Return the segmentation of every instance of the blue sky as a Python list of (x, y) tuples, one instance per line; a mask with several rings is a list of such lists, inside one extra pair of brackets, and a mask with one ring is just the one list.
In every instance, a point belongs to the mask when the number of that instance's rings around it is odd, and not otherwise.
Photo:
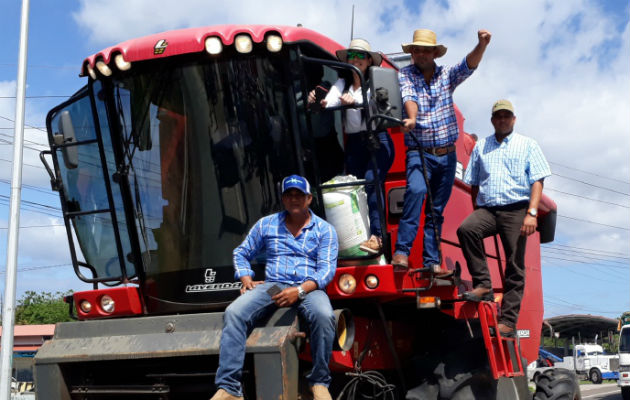
[[(439, 41), (448, 46), (448, 53), (440, 62), (455, 63), (475, 46), (477, 29), (486, 28), (494, 35), (478, 71), (455, 92), (455, 100), (466, 118), (465, 130), (483, 137), (492, 133), (488, 111), (494, 99), (511, 98), (517, 110), (517, 131), (537, 139), (550, 162), (554, 175), (545, 182), (545, 191), (558, 203), (559, 213), (556, 241), (542, 248), (545, 316), (584, 313), (613, 317), (630, 308), (630, 167), (628, 160), (630, 145), (630, 44), (628, 3), (624, 1), (597, 1), (575, 0), (570, 2), (469, 0), (436, 1), (388, 0), (355, 1), (355, 36), (367, 38), (375, 49), (388, 53), (400, 51), (400, 44), (410, 40), (414, 29), (427, 27), (437, 31)], [(35, 96), (69, 96), (87, 82), (77, 76), (82, 60), (93, 52), (127, 39), (170, 29), (228, 23), (265, 23), (293, 25), (300, 23), (344, 43), (349, 41), (351, 2), (331, 0), (304, 3), (285, 0), (262, 2), (245, 0), (235, 1), (182, 0), (175, 2), (140, 0), (91, 0), (54, 2), (31, 0), (26, 124), (43, 128), (46, 112), (64, 98)], [(86, 289), (74, 275), (69, 264), (67, 241), (58, 210), (59, 203), (34, 150), (25, 149), (23, 199), (49, 206), (23, 207), (20, 237), (18, 295), (27, 290), (64, 291), (68, 289)], [(11, 141), (12, 123), (1, 117), (13, 119), (21, 2), (4, 2), (0, 7), (0, 37), (4, 38), (0, 60), (0, 228), (7, 227), (8, 207), (2, 196), (9, 196), (10, 164), (12, 146), (1, 141)], [(27, 145), (40, 150), (46, 141), (44, 132), (30, 128), (26, 132)], [(5, 263), (6, 229), (0, 229), (0, 265)]]

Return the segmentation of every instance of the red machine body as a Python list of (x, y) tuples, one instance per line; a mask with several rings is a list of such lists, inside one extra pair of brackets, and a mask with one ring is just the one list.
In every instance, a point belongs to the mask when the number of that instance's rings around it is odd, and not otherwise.
[[(76, 271), (81, 279), (95, 284), (95, 290), (73, 294), (79, 320), (94, 320), (133, 316), (137, 321), (162, 315), (192, 315), (202, 312), (222, 310), (238, 293), (227, 264), (220, 267), (208, 262), (220, 250), (229, 262), (233, 245), (239, 242), (261, 209), (270, 209), (267, 203), (239, 210), (228, 218), (230, 203), (220, 196), (235, 196), (231, 204), (258, 196), (274, 198), (273, 190), (253, 184), (251, 192), (245, 180), (257, 175), (250, 171), (229, 175), (248, 161), (231, 162), (247, 150), (250, 158), (276, 139), (257, 139), (254, 131), (283, 128), (290, 138), (310, 136), (317, 128), (304, 103), (305, 94), (321, 77), (323, 67), (311, 68), (302, 55), (335, 61), (335, 51), (344, 47), (317, 32), (301, 27), (251, 25), (224, 25), (165, 32), (123, 42), (90, 56), (82, 64), (81, 75), (90, 77), (88, 87), (49, 113), (48, 126), (55, 170), (54, 183), (59, 188)], [(441, 246), (444, 267), (458, 272), (455, 281), (437, 283), (429, 274), (398, 271), (389, 263), (391, 253), (375, 259), (340, 259), (336, 274), (327, 291), (335, 307), (350, 308), (354, 315), (354, 341), (349, 349), (333, 351), (331, 362), (332, 371), (343, 372), (356, 370), (358, 362), (363, 370), (394, 370), (422, 355), (451, 323), (461, 325), (472, 321), (481, 326), (493, 378), (524, 375), (520, 356), (516, 365), (504, 342), (493, 333), (502, 294), (505, 257), (497, 236), (484, 241), (497, 302), (479, 305), (458, 300), (461, 292), (471, 289), (471, 281), (455, 230), (472, 211), (470, 188), (461, 181), (476, 139), (465, 131), (463, 114), (455, 107), (460, 134), (456, 144), (458, 165), (453, 192), (444, 212)], [(203, 245), (195, 247), (201, 261), (191, 267), (196, 253), (182, 260), (161, 249), (184, 248), (182, 240), (166, 230), (171, 220), (179, 223), (177, 212), (185, 216), (182, 191), (190, 191), (190, 198), (202, 191), (207, 182), (193, 190), (173, 185), (182, 176), (189, 180), (196, 169), (178, 169), (182, 159), (187, 161), (194, 150), (215, 161), (204, 163), (218, 175), (218, 199), (200, 201), (199, 220), (204, 219), (204, 207), (213, 212), (220, 201), (223, 221), (216, 240), (230, 239), (232, 244), (204, 253)], [(526, 257), (526, 289), (517, 326), (521, 355), (529, 360), (537, 358), (543, 312), (539, 232), (528, 238)], [(75, 180), (71, 173), (78, 162), (72, 160), (71, 145), (80, 150), (98, 142), (109, 207), (81, 207), (88, 173)], [(385, 218), (390, 249), (395, 246), (400, 215), (390, 211), (402, 197), (391, 194), (406, 188), (404, 135), (399, 128), (389, 129), (397, 154), (383, 186)], [(116, 246), (105, 247), (113, 256), (103, 261), (103, 252), (90, 254), (89, 234), (79, 226), (89, 214), (111, 215)], [(218, 66), (202, 78), (197, 70), (179, 82), (194, 82), (191, 92), (180, 94), (176, 85), (141, 92), (160, 79), (152, 76), (154, 70), (178, 68), (180, 64), (202, 69)], [(76, 125), (82, 112), (92, 112), (97, 131), (68, 139), (62, 130), (65, 109), (71, 110)], [(221, 119), (240, 113), (248, 117), (211, 132), (209, 150), (196, 149), (187, 143), (193, 130), (221, 124)], [(143, 165), (154, 174), (147, 187), (161, 188), (145, 198), (134, 180), (142, 179), (135, 158), (154, 151), (156, 155)], [(315, 186), (323, 183), (318, 171), (304, 161), (313, 155), (310, 147), (296, 162)], [(410, 256), (410, 271), (422, 267), (422, 234), (417, 237)], [(196, 116), (188, 111), (201, 102), (209, 108), (225, 103), (225, 110), (211, 111), (208, 123), (195, 119), (209, 115), (205, 109)], [(555, 213), (556, 205), (544, 195), (540, 205), (540, 220)], [(250, 41), (252, 56), (233, 49), (237, 37), (245, 35)], [(293, 76), (280, 86), (277, 75), (264, 76), (273, 67)], [(216, 37), (224, 50), (215, 54), (208, 51), (208, 40)], [(357, 287), (349, 293), (340, 283), (344, 276), (352, 276)], [(104, 295), (115, 300), (116, 306), (109, 312), (100, 307)], [(190, 101), (197, 85), (211, 85), (207, 92)], [(78, 247), (93, 261), (79, 262), (74, 248)], [(273, 90), (292, 91), (286, 99), (266, 93)], [(282, 49), (274, 49), (269, 43), (271, 37), (281, 37)], [(162, 212), (159, 225), (141, 219)], [(308, 345), (299, 352), (300, 360), (310, 360)], [(253, 123), (248, 119), (262, 108), (264, 117)], [(91, 107), (71, 109), (82, 100), (90, 100)], [(89, 266), (94, 277), (84, 277), (79, 268)], [(142, 118), (152, 119), (154, 125), (144, 130)], [(266, 158), (261, 168), (278, 163), (277, 159)], [(151, 209), (151, 200), (157, 196), (164, 200)], [(205, 246), (212, 233), (201, 230)], [(382, 66), (395, 68), (394, 63), (386, 58)], [(96, 288), (101, 283), (124, 287)], [(137, 205), (143, 200), (148, 205), (144, 211)], [(110, 271), (120, 262), (120, 274)], [(155, 357), (177, 353), (165, 350)], [(283, 141), (277, 145), (301, 146)], [(89, 309), (80, 307), (85, 302), (91, 303)], [(128, 223), (120, 229), (118, 219)], [(148, 103), (145, 113), (137, 110)], [(78, 232), (78, 245), (72, 232)], [(240, 218), (247, 223), (234, 223)]]

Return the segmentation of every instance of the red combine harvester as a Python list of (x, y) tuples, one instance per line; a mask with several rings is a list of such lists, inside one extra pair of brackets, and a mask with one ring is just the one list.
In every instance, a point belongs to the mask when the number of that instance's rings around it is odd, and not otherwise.
[[(47, 125), (51, 150), (41, 153), (54, 189), (59, 192), (75, 271), (80, 280), (93, 284), (93, 290), (77, 293), (66, 299), (77, 322), (57, 324), (54, 338), (43, 346), (35, 357), (36, 382), (39, 399), (208, 399), (213, 392), (224, 308), (239, 295), (240, 282), (234, 282), (232, 252), (256, 220), (282, 208), (277, 182), (294, 172), (308, 177), (314, 188), (313, 212), (325, 218), (324, 193), (344, 185), (325, 183), (343, 172), (341, 109), (315, 110), (308, 107), (306, 94), (322, 81), (332, 82), (355, 68), (337, 61), (334, 52), (343, 47), (325, 36), (301, 27), (227, 25), (167, 32), (124, 42), (85, 59), (80, 74), (88, 77), (88, 84), (48, 114)], [(539, 232), (528, 238), (526, 290), (518, 324), (519, 341), (501, 338), (495, 333), (497, 305), (501, 301), (504, 255), (497, 237), (485, 241), (497, 302), (470, 303), (458, 300), (459, 293), (472, 288), (455, 229), (472, 210), (470, 188), (460, 180), (476, 139), (463, 131), (463, 117), (457, 109), (460, 136), (457, 143), (458, 171), (453, 193), (446, 208), (441, 243), (444, 265), (455, 272), (453, 279), (437, 279), (422, 267), (422, 234), (413, 246), (410, 271), (397, 271), (390, 265), (405, 189), (405, 150), (402, 132), (394, 122), (401, 109), (399, 102), (388, 116), (379, 115), (381, 108), (364, 106), (374, 122), (388, 127), (396, 148), (396, 159), (385, 182), (357, 182), (376, 185), (383, 192), (384, 252), (379, 257), (359, 255), (340, 257), (335, 279), (327, 288), (337, 315), (337, 344), (332, 356), (333, 396), (342, 398), (423, 399), (530, 399), (524, 367), (537, 356), (543, 312), (539, 243), (554, 240), (556, 205), (546, 196), (540, 203)], [(309, 397), (302, 389), (303, 372), (309, 369), (310, 352), (295, 312), (281, 308), (267, 321), (254, 329), (248, 340), (244, 377), (246, 398), (295, 400)], [(373, 68), (363, 88), (387, 88), (392, 104), (399, 100), (395, 66), (386, 58), (383, 68)], [(258, 279), (264, 279), (264, 259), (254, 266)]]

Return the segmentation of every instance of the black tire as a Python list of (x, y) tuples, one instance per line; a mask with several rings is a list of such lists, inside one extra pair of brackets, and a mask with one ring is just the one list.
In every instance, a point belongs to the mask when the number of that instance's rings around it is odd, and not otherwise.
[[(418, 386), (407, 392), (406, 400), (502, 400), (506, 399), (515, 400), (531, 400), (531, 394), (528, 388), (526, 376), (511, 378), (501, 378), (497, 381), (493, 377), (489, 367), (485, 348), (481, 340), (468, 341), (466, 351), (455, 351), (443, 357), (443, 361), (439, 362), (433, 373), (432, 379), (425, 381), (422, 385)], [(525, 360), (522, 365), (527, 365)]]
[(602, 382), (603, 381), (601, 372), (598, 369), (594, 368), (590, 370), (589, 375), (589, 381), (590, 379), (593, 384), (601, 384)]
[(545, 371), (538, 375), (535, 381), (536, 385), (536, 391), (534, 395), (534, 400), (581, 400), (581, 395), (576, 375), (572, 372), (566, 369), (560, 368), (553, 368)]
[(630, 400), (630, 387), (622, 387), (621, 389), (622, 399), (625, 400)]
[(540, 374), (540, 372), (535, 372), (532, 378), (532, 381), (535, 382), (537, 378)]

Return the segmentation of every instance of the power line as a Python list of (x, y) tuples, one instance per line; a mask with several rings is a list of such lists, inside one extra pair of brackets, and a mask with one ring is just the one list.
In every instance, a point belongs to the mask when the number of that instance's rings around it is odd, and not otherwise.
[[(587, 257), (599, 257), (600, 260), (605, 261), (613, 262), (618, 264), (629, 265), (630, 258), (626, 257), (616, 256), (591, 252), (583, 251), (578, 251), (571, 249), (558, 248), (550, 247), (545, 247), (541, 246), (541, 250), (547, 251), (552, 253), (559, 252), (564, 255), (565, 254), (576, 256)], [(600, 258), (602, 257), (609, 257), (607, 258)], [(622, 261), (616, 261), (620, 259)]]
[[(599, 277), (590, 275), (583, 272), (583, 269), (577, 270), (574, 269), (570, 272), (573, 274), (579, 275), (592, 279), (608, 283), (618, 284), (622, 284), (624, 285), (626, 284), (624, 280), (619, 279), (615, 280), (609, 280), (603, 279)], [(544, 256), (544, 258), (547, 258), (574, 262), (586, 264), (593, 265), (593, 263), (588, 263), (575, 260), (568, 260), (566, 259), (549, 256)], [(541, 258), (543, 258), (542, 255)]]
[[(48, 148), (50, 146), (46, 143), (43, 143), (30, 140), (24, 139), (24, 142), (27, 142), (36, 145), (46, 147)], [(6, 137), (10, 139), (13, 139), (13, 136), (5, 133), (0, 133), (0, 136)], [(3, 141), (6, 141), (7, 144), (13, 144), (13, 141), (8, 141), (4, 139), (0, 139)]]
[[(50, 224), (46, 225), (40, 225), (24, 226), (20, 226), (19, 229), (39, 228), (59, 227), (65, 227), (65, 225), (63, 224)], [(9, 228), (7, 227), (0, 227), (0, 230), (6, 230)]]
[(626, 261), (619, 261), (596, 257), (596, 256), (585, 254), (581, 254), (569, 253), (571, 254), (562, 253), (562, 251), (567, 252), (571, 252), (571, 250), (553, 250), (545, 249), (546, 253), (545, 254), (549, 253), (564, 256), (572, 256), (579, 257), (590, 260), (602, 261), (612, 263), (618, 265), (607, 265), (613, 268), (617, 268), (630, 270), (630, 264)]
[[(607, 253), (623, 255), (626, 255), (626, 253), (601, 250), (588, 248), (573, 246), (566, 245), (554, 242), (553, 244), (554, 246), (558, 246), (570, 248), (575, 249), (585, 250), (597, 252)], [(552, 245), (541, 245), (541, 247), (549, 247)]]
[(547, 161), (551, 164), (554, 164), (571, 170), (580, 172), (592, 175), (597, 177), (606, 179), (630, 185), (630, 182), (618, 179), (612, 178), (602, 175), (587, 171), (579, 169), (559, 163), (551, 161)]
[(584, 261), (559, 257), (557, 257), (546, 255), (541, 255), (541, 259), (551, 259), (570, 262), (589, 265), (592, 266), (599, 266), (608, 268), (627, 269), (620, 266), (612, 266), (614, 265), (596, 263)]
[[(79, 70), (79, 68), (70, 66), (60, 66), (48, 65), (30, 64), (32, 65), (27, 65), (27, 68), (49, 69), (68, 69)], [(0, 63), (0, 66), (7, 67), (16, 67), (17, 65), (18, 64), (8, 63)]]
[[(586, 308), (585, 306), (578, 306), (579, 310), (585, 312), (603, 314), (612, 314), (617, 315), (622, 314), (625, 310), (621, 311), (611, 310), (610, 309), (606, 310), (598, 310)], [(557, 303), (550, 301), (545, 300), (544, 304), (551, 304), (552, 306), (561, 307), (570, 307), (569, 305)]]
[(584, 254), (596, 256), (601, 257), (606, 257), (614, 259), (630, 260), (630, 258), (623, 255), (606, 254), (595, 250), (578, 250), (571, 248), (565, 248), (550, 246), (542, 246), (541, 244), (541, 249), (553, 251), (558, 251), (569, 252), (573, 254)]
[(569, 177), (555, 173), (551, 175), (566, 179), (575, 181), (589, 186), (598, 188), (604, 190), (630, 197), (630, 194), (623, 192), (618, 191), (589, 183), (590, 182), (583, 181), (575, 178)]
[[(46, 265), (42, 266), (30, 266), (19, 268), (18, 267), (18, 272), (26, 272), (36, 270), (54, 268), (72, 266), (72, 264), (67, 263), (65, 264)], [(0, 275), (5, 273), (4, 269), (0, 271)]]
[(567, 195), (585, 199), (589, 200), (606, 204), (613, 205), (621, 207), (628, 209), (630, 209), (630, 206), (628, 206), (616, 203), (597, 199), (566, 192), (551, 188), (547, 188), (543, 189), (546, 191), (550, 191), (559, 193)]
[[(46, 188), (38, 186), (26, 184), (23, 184), (22, 187), (27, 189), (36, 191), (45, 194), (54, 196), (58, 199), (58, 195), (49, 188)], [(0, 178), (0, 183), (10, 185), (11, 183), (9, 180)]]
[[(12, 127), (0, 127), (0, 130), (13, 130), (16, 128)], [(42, 130), (46, 129), (46, 127), (33, 127), (28, 129), (33, 129)]]
[[(24, 123), (24, 125), (32, 129), (36, 129), (37, 130), (42, 131), (45, 133), (47, 133), (47, 131), (43, 129), (38, 128), (28, 124)], [(15, 123), (15, 121), (11, 119), (0, 115), (0, 119), (6, 120), (10, 122)]]
[[(39, 95), (35, 96), (27, 96), (24, 98), (30, 99), (49, 98), (68, 98), (71, 96), (53, 95)], [(17, 97), (15, 96), (0, 96), (0, 99), (14, 99)]]
[(618, 229), (628, 231), (630, 231), (630, 228), (628, 228), (601, 223), (589, 220), (581, 219), (573, 217), (566, 216), (558, 214), (556, 216), (560, 217), (578, 221), (583, 222), (599, 225)]

